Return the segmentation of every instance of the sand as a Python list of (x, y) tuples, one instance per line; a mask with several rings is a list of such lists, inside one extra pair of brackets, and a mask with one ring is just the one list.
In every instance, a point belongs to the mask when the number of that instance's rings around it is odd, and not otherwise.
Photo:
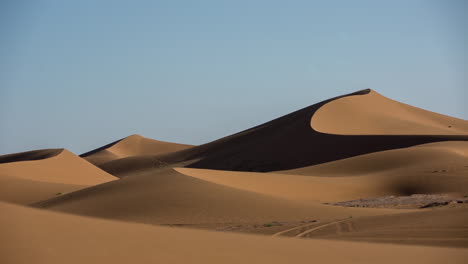
[(464, 120), (455, 118), (428, 111), (395, 101), (385, 97), (374, 91), (370, 91), (366, 96), (350, 96), (335, 100), (321, 107), (314, 115), (311, 120), (311, 127), (318, 132), (325, 133), (347, 135), (468, 135), (468, 123)]
[(437, 247), (408, 246), (381, 244), (346, 242), (309, 239), (276, 238), (261, 236), (219, 233), (207, 231), (152, 226), (74, 216), (0, 203), (0, 226), (11, 227), (2, 231), (0, 253), (3, 264), (30, 263), (162, 263), (308, 263), (315, 261), (322, 263), (445, 263), (463, 263), (468, 257), (468, 251), (464, 249)]
[(96, 165), (101, 165), (107, 162), (132, 156), (145, 155), (154, 155), (173, 152), (193, 147), (191, 145), (172, 143), (147, 138), (134, 134), (99, 148), (80, 155), (83, 158)]
[[(0, 156), (0, 227), (2, 231), (0, 253), (0, 263), (292, 263), (441, 263), (463, 263), (468, 257), (468, 204), (455, 202), (424, 208), (420, 205), (436, 197), (455, 197), (468, 200), (468, 121), (441, 115), (391, 100), (371, 90), (363, 90), (318, 103), (252, 128), (199, 146), (194, 146), (160, 141), (133, 135), (78, 156), (64, 149), (39, 150)], [(399, 207), (388, 200), (417, 200), (417, 206)]]
[(55, 149), (53, 150), (40, 150), (0, 156), (0, 200), (24, 204), (28, 204), (47, 199), (88, 187), (115, 180), (117, 178), (96, 167), (85, 160), (64, 149)]

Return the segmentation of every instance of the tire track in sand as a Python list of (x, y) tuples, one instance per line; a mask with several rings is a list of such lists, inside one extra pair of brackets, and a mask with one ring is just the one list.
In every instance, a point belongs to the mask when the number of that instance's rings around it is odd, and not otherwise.
[[(343, 219), (334, 221), (308, 229), (294, 236), (297, 237), (303, 237), (308, 234), (326, 227), (346, 221), (350, 219), (351, 218), (345, 218), (347, 219)], [(315, 225), (317, 223), (312, 223), (314, 224), (308, 224), (299, 226), (281, 231), (276, 233), (272, 235), (273, 237), (280, 236), (289, 232), (303, 228)]]

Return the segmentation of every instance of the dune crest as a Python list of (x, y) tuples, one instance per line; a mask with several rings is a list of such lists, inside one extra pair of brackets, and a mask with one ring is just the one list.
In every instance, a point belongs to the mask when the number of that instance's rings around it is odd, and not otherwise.
[(99, 148), (80, 155), (83, 158), (96, 165), (100, 165), (107, 162), (132, 156), (149, 155), (155, 155), (178, 151), (192, 147), (193, 146), (189, 145), (175, 143), (160, 141), (143, 137), (135, 134), (109, 144)]
[(464, 120), (451, 117), (428, 111), (389, 99), (374, 91), (370, 90), (368, 94), (356, 96), (349, 96), (340, 98), (327, 103), (318, 109), (311, 119), (311, 127), (315, 130), (322, 133), (346, 135), (468, 135), (468, 122)]

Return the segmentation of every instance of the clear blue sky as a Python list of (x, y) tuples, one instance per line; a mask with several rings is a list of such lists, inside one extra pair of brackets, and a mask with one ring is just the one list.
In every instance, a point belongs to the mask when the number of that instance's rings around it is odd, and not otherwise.
[(63, 1), (32, 1), (0, 1), (0, 154), (43, 148), (67, 148), (76, 153), (81, 153), (134, 133), (161, 140), (195, 144), (201, 144), (250, 127), (331, 97), (370, 87), (388, 97), (416, 106), (468, 120), (467, 53), (468, 1), (372, 1), (257, 1), (253, 0), (169, 1)]

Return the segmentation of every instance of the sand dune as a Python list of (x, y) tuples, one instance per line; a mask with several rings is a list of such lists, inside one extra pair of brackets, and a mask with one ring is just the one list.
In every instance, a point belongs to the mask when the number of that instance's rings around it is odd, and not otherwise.
[(463, 263), (468, 257), (468, 251), (463, 249), (410, 246), (329, 241), (323, 240), (305, 240), (220, 233), (196, 230), (179, 229), (118, 222), (61, 214), (0, 203), (0, 226), (9, 228), (2, 230), (0, 254), (3, 263), (105, 263), (286, 263), (308, 263), (312, 260), (322, 263), (409, 263)]
[(172, 152), (193, 147), (190, 145), (186, 145), (155, 140), (143, 137), (139, 135), (132, 135), (127, 137), (81, 155), (80, 156), (92, 163), (96, 165), (100, 165), (113, 160), (134, 156), (145, 155), (154, 155)]
[[(468, 193), (468, 122), (412, 107), (386, 98), (371, 90), (364, 90), (321, 102), (255, 127), (200, 146), (192, 146), (159, 141), (133, 135), (84, 154), (79, 157), (66, 150), (58, 149), (41, 150), (0, 156), (0, 200), (31, 205), (34, 209), (0, 201), (0, 227), (1, 231), (0, 263), (143, 263), (147, 262), (178, 263), (283, 263), (287, 262), (364, 263), (463, 263), (468, 257), (468, 209), (465, 199)], [(406, 210), (402, 207), (370, 208), (347, 207), (350, 199), (358, 207), (361, 198), (373, 198), (364, 201), (387, 201), (386, 196), (418, 194), (418, 206)], [(416, 209), (428, 196), (465, 198), (436, 205), (430, 209)], [(159, 225), (216, 230), (224, 232), (163, 227)], [(393, 201), (417, 199), (410, 197), (392, 197)], [(384, 243), (436, 246), (431, 247), (392, 245)], [(286, 236), (293, 236), (309, 239), (293, 239)], [(240, 232), (252, 234), (233, 234), (227, 232)]]
[(311, 127), (318, 132), (325, 133), (347, 135), (468, 135), (468, 123), (464, 120), (451, 117), (428, 111), (395, 101), (385, 97), (374, 91), (370, 91), (366, 96), (349, 96), (334, 100), (320, 107), (311, 119)]
[(175, 168), (179, 172), (194, 177), (219, 184), (250, 191), (296, 200), (312, 200), (324, 202), (331, 202), (358, 199), (364, 197), (374, 197), (390, 195), (407, 195), (415, 193), (437, 193), (456, 192), (462, 195), (468, 193), (468, 142), (454, 142), (433, 143), (402, 149), (378, 152), (324, 164), (287, 171), (280, 171), (266, 174), (262, 173), (226, 171), (185, 168)]
[(139, 175), (133, 176), (51, 199), (36, 205), (42, 208), (84, 215), (123, 220), (154, 224), (184, 224), (191, 225), (233, 223), (256, 223), (261, 224), (273, 221), (298, 221), (306, 219), (331, 219), (347, 217), (352, 213), (356, 215), (376, 215), (394, 213), (401, 213), (397, 210), (352, 209), (333, 206), (323, 205), (319, 203), (307, 203), (284, 198), (280, 196), (228, 187), (182, 174), (172, 169), (166, 169)]
[[(67, 184), (88, 185), (94, 185), (110, 181), (117, 179), (116, 178), (101, 170), (67, 150), (61, 150), (60, 152), (53, 156), (37, 160), (36, 159), (30, 160), (22, 159), (16, 162), (11, 161), (11, 157), (9, 154), (9, 162), (0, 164), (0, 174), (15, 177), (37, 181)], [(24, 157), (24, 153), (20, 153), (20, 157)]]
[(69, 192), (110, 181), (115, 180), (115, 177), (105, 172), (79, 157), (68, 151), (63, 149), (56, 150), (40, 150), (0, 156), (0, 200), (21, 203), (25, 204), (39, 201), (50, 198)]
[[(189, 163), (185, 167), (238, 171), (249, 171), (264, 172), (294, 169), (333, 161), (374, 152), (407, 147), (433, 142), (446, 141), (468, 141), (468, 131), (461, 131), (459, 135), (446, 135), (442, 132), (429, 135), (401, 135), (357, 135), (349, 136), (345, 135), (326, 134), (315, 131), (311, 126), (311, 121), (318, 110), (332, 102), (354, 97), (371, 97), (370, 102), (375, 96), (373, 91), (365, 90), (355, 93), (330, 99), (297, 111), (261, 125), (227, 137), (202, 145), (172, 153), (155, 157), (158, 162), (169, 164), (184, 162)], [(365, 107), (369, 113), (374, 111), (375, 104), (364, 104), (359, 107)], [(422, 125), (433, 114), (427, 111), (426, 119), (419, 120)], [(394, 116), (392, 120), (397, 120), (399, 116)], [(464, 125), (455, 125), (461, 129)]]

